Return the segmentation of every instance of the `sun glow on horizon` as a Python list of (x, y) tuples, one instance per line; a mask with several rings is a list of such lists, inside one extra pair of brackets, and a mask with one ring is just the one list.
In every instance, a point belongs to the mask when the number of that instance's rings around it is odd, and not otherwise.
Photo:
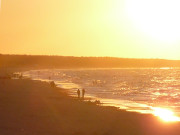
[(180, 1), (176, 0), (97, 0), (78, 0), (78, 2), (73, 0), (54, 0), (50, 1), (38, 0), (25, 1), (21, 0), (0, 0), (0, 5), (1, 9), (0, 14), (0, 36), (1, 34), (0, 43), (0, 52), (4, 54), (17, 54), (40, 55), (50, 55), (73, 56), (111, 57), (132, 58), (154, 58), (179, 60), (180, 56), (179, 52), (180, 48), (180, 15), (179, 17), (180, 9)]
[(132, 20), (138, 29), (140, 29), (145, 33), (157, 40), (163, 41), (166, 42), (176, 42), (179, 40), (180, 36), (180, 19), (179, 15), (180, 11), (179, 4), (180, 6), (180, 1), (176, 0), (135, 0), (137, 1), (131, 0), (127, 0), (126, 3), (126, 10), (128, 14), (130, 20)]
[(174, 112), (170, 110), (162, 108), (153, 108), (153, 112), (154, 110), (153, 114), (158, 117), (162, 120), (166, 122), (173, 122), (180, 121), (180, 118), (174, 115)]

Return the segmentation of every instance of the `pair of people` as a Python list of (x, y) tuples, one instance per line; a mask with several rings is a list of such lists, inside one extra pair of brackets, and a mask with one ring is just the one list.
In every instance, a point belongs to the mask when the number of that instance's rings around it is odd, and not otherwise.
[[(82, 98), (84, 98), (85, 93), (85, 89), (82, 89)], [(80, 97), (80, 90), (78, 88), (77, 93), (79, 99)]]

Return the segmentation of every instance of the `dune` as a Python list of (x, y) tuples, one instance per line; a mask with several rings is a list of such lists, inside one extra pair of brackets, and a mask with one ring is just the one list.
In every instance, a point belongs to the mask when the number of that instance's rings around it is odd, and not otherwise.
[(180, 133), (180, 123), (164, 123), (158, 119), (154, 116), (149, 114), (141, 114), (133, 112), (128, 112), (124, 110), (121, 110), (115, 107), (108, 107), (97, 105), (91, 102), (79, 100), (75, 98), (68, 96), (67, 90), (59, 88), (51, 88), (49, 84), (46, 82), (35, 81), (26, 79), (0, 79), (0, 134), (3, 135), (175, 135)]

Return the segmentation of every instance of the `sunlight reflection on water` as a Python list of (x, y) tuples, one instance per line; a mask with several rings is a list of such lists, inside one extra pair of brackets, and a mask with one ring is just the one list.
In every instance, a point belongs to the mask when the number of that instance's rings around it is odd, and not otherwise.
[(154, 107), (153, 109), (153, 113), (156, 117), (157, 116), (162, 120), (166, 122), (173, 122), (180, 121), (180, 117), (176, 116), (173, 111), (172, 111), (168, 109)]
[(180, 107), (179, 109), (180, 103), (180, 69), (172, 69), (166, 68), (164, 69), (97, 69), (65, 70), (61, 70), (57, 69), (51, 70), (35, 70), (24, 72), (24, 75), (26, 75), (33, 79), (38, 79), (43, 81), (47, 81), (51, 80), (55, 81), (58, 86), (62, 88), (68, 88), (71, 96), (76, 96), (76, 90), (82, 88), (86, 88), (86, 97), (90, 97), (99, 100), (105, 104), (103, 105), (115, 106), (130, 111), (134, 111), (144, 113), (151, 113), (161, 118), (164, 117), (163, 115), (159, 116), (160, 110), (165, 112), (169, 112), (160, 108), (158, 112), (156, 108), (154, 111), (154, 107), (167, 108), (174, 111), (177, 116), (171, 113), (167, 114), (172, 117), (167, 119), (173, 119), (179, 121)]

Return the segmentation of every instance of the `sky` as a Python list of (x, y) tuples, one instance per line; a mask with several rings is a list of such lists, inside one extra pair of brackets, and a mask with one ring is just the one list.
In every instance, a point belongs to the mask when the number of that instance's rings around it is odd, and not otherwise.
[(21, 54), (44, 55), (79, 56), (105, 56), (127, 58), (152, 58), (175, 59), (180, 59), (180, 52), (179, 54), (180, 46), (180, 15), (179, 17), (180, 9), (180, 2), (177, 0), (1, 0), (0, 17), (0, 53), (5, 54)]

